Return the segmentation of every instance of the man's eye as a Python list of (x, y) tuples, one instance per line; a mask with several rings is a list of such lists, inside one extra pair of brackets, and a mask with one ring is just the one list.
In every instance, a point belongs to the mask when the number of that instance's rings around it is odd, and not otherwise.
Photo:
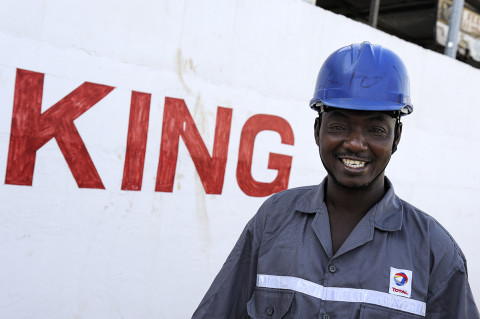
[(370, 132), (374, 134), (386, 134), (387, 132), (387, 130), (381, 127), (372, 127), (371, 129), (370, 127)]
[(340, 131), (344, 130), (344, 127), (337, 125), (331, 125), (333, 126), (329, 126), (329, 130), (334, 131)]

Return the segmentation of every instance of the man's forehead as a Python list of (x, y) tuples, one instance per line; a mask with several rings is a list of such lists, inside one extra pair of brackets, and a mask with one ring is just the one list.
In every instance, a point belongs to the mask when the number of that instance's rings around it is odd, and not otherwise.
[(324, 115), (329, 118), (340, 118), (349, 119), (359, 117), (366, 120), (376, 121), (389, 121), (394, 118), (392, 112), (372, 111), (355, 110), (343, 109), (333, 108), (325, 112), (324, 111)]

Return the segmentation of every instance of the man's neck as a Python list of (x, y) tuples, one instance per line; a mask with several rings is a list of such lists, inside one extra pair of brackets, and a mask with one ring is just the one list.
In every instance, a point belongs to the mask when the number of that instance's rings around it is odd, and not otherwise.
[(333, 206), (337, 211), (344, 212), (355, 215), (362, 214), (360, 215), (365, 215), (371, 207), (372, 207), (382, 199), (386, 191), (385, 187), (386, 187), (384, 175), (377, 178), (373, 183), (363, 188), (348, 188), (338, 184), (328, 175), (325, 191), (325, 201), (328, 206)]
[(355, 189), (347, 188), (338, 184), (329, 176), (328, 177), (325, 192), (325, 201), (329, 215), (333, 254), (335, 254), (356, 226), (369, 210), (372, 207), (381, 200), (385, 193), (385, 183), (383, 173), (377, 180), (367, 187), (359, 189)]

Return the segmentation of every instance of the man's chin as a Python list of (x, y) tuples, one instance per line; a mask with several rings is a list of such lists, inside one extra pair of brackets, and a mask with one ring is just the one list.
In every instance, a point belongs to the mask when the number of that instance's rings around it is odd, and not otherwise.
[(345, 182), (338, 179), (334, 176), (333, 175), (329, 175), (331, 179), (332, 180), (333, 180), (335, 184), (343, 188), (353, 190), (358, 190), (367, 189), (373, 182), (373, 181), (365, 183)]
[(363, 180), (363, 181), (358, 178), (353, 178), (353, 180), (344, 180), (337, 178), (334, 174), (327, 170), (328, 175), (330, 180), (331, 180), (337, 185), (345, 189), (352, 190), (363, 190), (367, 189), (378, 181), (383, 175), (382, 173), (381, 173), (371, 180), (367, 181)]

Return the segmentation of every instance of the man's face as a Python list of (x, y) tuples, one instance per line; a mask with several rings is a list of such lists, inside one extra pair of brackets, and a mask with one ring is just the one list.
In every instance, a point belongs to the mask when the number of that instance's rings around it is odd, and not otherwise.
[[(315, 136), (322, 162), (329, 175), (335, 182), (343, 187), (357, 189), (365, 188), (380, 180), (383, 182), (384, 171), (390, 159), (394, 141), (395, 119), (382, 112), (333, 109), (322, 114), (321, 122), (317, 119), (315, 126)], [(401, 132), (401, 123), (398, 129), (395, 143), (399, 143)]]

